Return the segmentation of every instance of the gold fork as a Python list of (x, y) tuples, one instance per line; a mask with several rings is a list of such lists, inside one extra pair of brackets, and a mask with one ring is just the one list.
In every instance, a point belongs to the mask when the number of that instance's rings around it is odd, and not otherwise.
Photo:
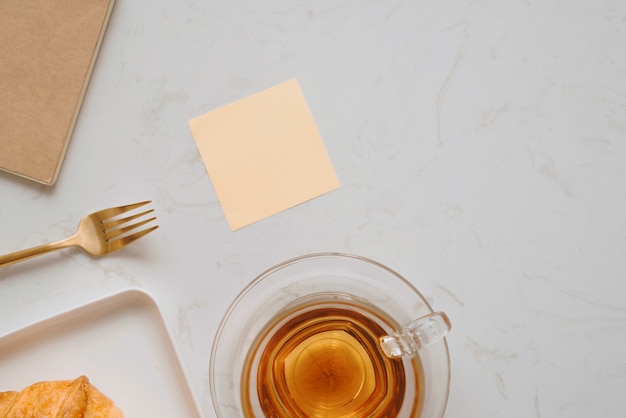
[(56, 250), (73, 246), (78, 246), (91, 255), (96, 256), (105, 255), (120, 249), (158, 228), (158, 224), (131, 234), (140, 227), (156, 219), (155, 217), (131, 223), (129, 223), (154, 211), (153, 209), (121, 218), (119, 216), (152, 202), (150, 201), (143, 202), (105, 209), (86, 216), (80, 221), (77, 232), (73, 236), (57, 242), (42, 245), (8, 254), (0, 257), (0, 267), (2, 267), (46, 253)]

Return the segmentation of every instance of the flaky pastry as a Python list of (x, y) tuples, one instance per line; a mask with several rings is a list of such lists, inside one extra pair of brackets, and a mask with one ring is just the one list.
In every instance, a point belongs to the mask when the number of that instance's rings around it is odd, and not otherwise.
[(0, 418), (35, 418), (39, 417), (54, 418), (123, 418), (123, 413), (114, 403), (91, 384), (86, 376), (81, 376), (74, 380), (46, 381), (33, 384), (18, 392), (0, 392)]

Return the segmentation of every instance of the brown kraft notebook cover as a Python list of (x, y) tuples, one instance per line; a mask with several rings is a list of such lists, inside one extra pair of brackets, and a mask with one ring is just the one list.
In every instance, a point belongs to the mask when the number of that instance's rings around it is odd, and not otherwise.
[(99, 48), (113, 7), (114, 0), (0, 0), (0, 169), (48, 185), (53, 185), (57, 178), (79, 111)]

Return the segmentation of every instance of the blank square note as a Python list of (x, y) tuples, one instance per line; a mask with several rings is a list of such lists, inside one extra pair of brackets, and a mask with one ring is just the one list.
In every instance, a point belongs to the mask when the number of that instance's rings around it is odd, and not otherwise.
[(339, 187), (339, 182), (300, 87), (297, 79), (293, 79), (192, 119), (188, 123), (231, 230), (235, 230), (321, 195)]

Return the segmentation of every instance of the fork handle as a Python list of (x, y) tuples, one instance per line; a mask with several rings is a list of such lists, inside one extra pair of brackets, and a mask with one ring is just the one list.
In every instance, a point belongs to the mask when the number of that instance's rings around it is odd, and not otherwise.
[(0, 268), (28, 259), (50, 252), (75, 245), (75, 236), (59, 241), (55, 242), (33, 247), (4, 255), (0, 256)]

